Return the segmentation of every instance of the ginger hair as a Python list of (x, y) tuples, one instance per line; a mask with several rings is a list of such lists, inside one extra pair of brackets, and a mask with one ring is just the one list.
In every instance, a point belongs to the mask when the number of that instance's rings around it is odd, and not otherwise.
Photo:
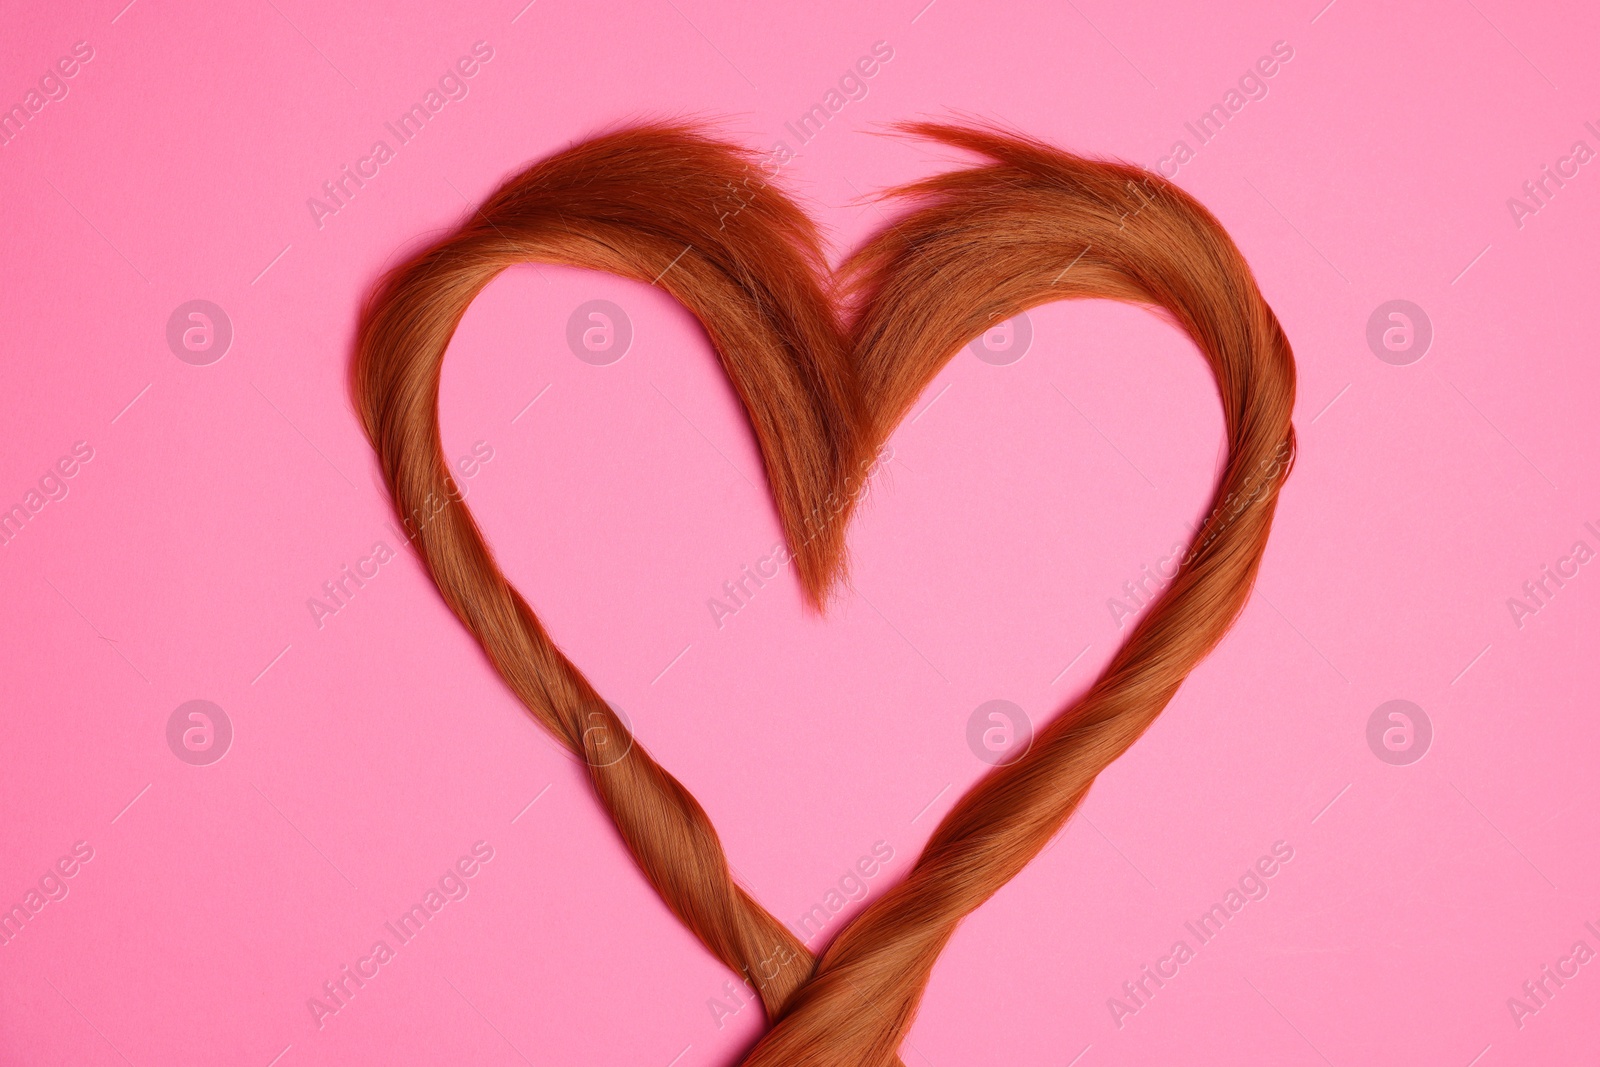
[(912, 210), (857, 252), (844, 271), (857, 304), (852, 346), (869, 421), (868, 447), (887, 437), (934, 375), (966, 342), (1000, 320), (1049, 301), (1099, 297), (1160, 309), (1192, 338), (1216, 376), (1226, 425), (1227, 459), (1209, 511), (1175, 577), (1086, 693), (1047, 723), (1023, 757), (986, 773), (941, 820), (909, 874), (851, 922), (825, 950), (812, 977), (744, 1062), (747, 1067), (876, 1067), (890, 1062), (912, 1021), (935, 960), (959, 923), (1039, 854), (1084, 798), (1097, 775), (1139, 738), (1240, 613), (1254, 586), (1280, 487), (1293, 458), (1294, 367), (1290, 346), (1240, 253), (1215, 217), (1173, 184), (1130, 165), (1086, 159), (998, 129), (916, 122), (904, 130), (973, 153), (985, 162), (897, 189)]
[[(1211, 213), (1169, 181), (1129, 165), (1084, 158), (998, 128), (915, 122), (904, 131), (974, 154), (980, 161), (894, 191), (909, 210), (859, 250), (840, 272), (850, 323), (841, 323), (817, 232), (804, 213), (762, 178), (755, 158), (688, 125), (643, 126), (598, 138), (546, 159), (510, 179), (454, 232), (389, 273), (362, 314), (353, 379), (359, 412), (401, 516), (430, 516), (410, 531), (441, 594), (530, 713), (587, 766), (595, 791), (641, 869), (669, 907), (715, 956), (757, 988), (771, 1026), (743, 1060), (746, 1067), (880, 1067), (894, 1063), (937, 958), (958, 924), (1036, 856), (1078, 807), (1098, 774), (1141, 736), (1244, 608), (1260, 565), (1280, 488), (1293, 460), (1294, 363), (1288, 342), (1237, 248)], [(1023, 757), (986, 773), (941, 821), (907, 877), (855, 918), (817, 958), (733, 880), (716, 832), (695, 799), (636, 743), (502, 574), (448, 474), (439, 439), (438, 386), (443, 353), (470, 300), (507, 265), (539, 261), (586, 267), (661, 285), (700, 318), (748, 414), (802, 588), (817, 608), (844, 573), (844, 533), (855, 502), (855, 478), (934, 376), (966, 342), (1000, 320), (1054, 299), (1105, 298), (1145, 306), (1166, 316), (1195, 342), (1218, 382), (1228, 456), (1206, 515), (1177, 574), (1087, 692), (1052, 718)]]
[(536, 720), (585, 765), (594, 789), (640, 868), (666, 904), (716, 957), (754, 986), (773, 1017), (810, 972), (811, 957), (799, 939), (734, 882), (715, 829), (691, 793), (653, 760), (573, 663), (556, 647), (525, 600), (504, 576), (448, 471), (440, 440), (438, 398), (442, 361), (451, 337), (471, 301), (501, 271), (518, 263), (543, 262), (595, 269), (663, 287), (699, 318), (749, 416), (800, 582), (816, 605), (842, 568), (844, 523), (831, 521), (842, 478), (861, 450), (863, 424), (843, 332), (820, 279), (826, 272), (818, 234), (807, 215), (762, 179), (755, 157), (686, 126), (648, 126), (595, 138), (541, 161), (506, 181), (456, 230), (393, 269), (374, 291), (361, 317), (352, 378), (357, 407), (397, 509), (446, 604), (472, 633), (499, 674)]

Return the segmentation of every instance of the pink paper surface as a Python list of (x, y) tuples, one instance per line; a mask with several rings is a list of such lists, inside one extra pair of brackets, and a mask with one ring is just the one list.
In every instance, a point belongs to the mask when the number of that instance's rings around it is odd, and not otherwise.
[[(7, 325), (0, 508), (22, 507), (0, 548), (5, 709), (0, 732), (0, 907), (20, 906), (0, 947), (0, 1061), (9, 1064), (735, 1064), (764, 1022), (640, 877), (576, 767), (512, 699), (398, 537), (345, 384), (356, 312), (375, 277), (529, 161), (632, 118), (703, 116), (756, 149), (794, 152), (782, 176), (843, 254), (884, 222), (874, 192), (956, 163), (948, 151), (875, 133), (896, 120), (961, 113), (1002, 121), (1071, 149), (1161, 167), (1219, 216), (1244, 252), (1297, 351), (1299, 452), (1251, 605), (1145, 738), (1110, 769), (1052, 847), (965, 924), (941, 958), (902, 1056), (910, 1064), (1582, 1064), (1600, 1057), (1600, 807), (1596, 789), (1600, 515), (1593, 308), (1600, 223), (1600, 9), (1574, 3), (1132, 5), (925, 3), (339, 4), (112, 1), (11, 11), (0, 47), (0, 105), (16, 104), (0, 154), (6, 221), (0, 293)], [(471, 309), (445, 363), (445, 452), (469, 461), (468, 500), (504, 566), (568, 652), (707, 809), (745, 886), (818, 948), (905, 871), (942, 815), (986, 769), (966, 741), (975, 708), (1006, 699), (1041, 725), (1087, 687), (1126, 631), (1125, 583), (1160, 565), (1205, 510), (1222, 445), (1217, 393), (1191, 343), (1145, 311), (1096, 303), (1038, 308), (1020, 361), (956, 357), (914, 409), (852, 532), (853, 584), (825, 620), (806, 614), (787, 571), (729, 614), (709, 605), (781, 538), (750, 433), (697, 323), (658, 289), (570, 270), (509, 270)], [(620, 306), (633, 333), (622, 359), (596, 366), (568, 349), (568, 317), (590, 299)], [(804, 145), (791, 128), (876, 47), (881, 62)], [(403, 144), (389, 127), (433, 89), (443, 105)], [(433, 888), (443, 904), (408, 941), (389, 929)], [(1194, 924), (1242, 883), (1237, 911), (1206, 938)], [(323, 591), (350, 567), (370, 575), (341, 606)], [(1194, 129), (1216, 105), (1227, 122), (1202, 142)]]

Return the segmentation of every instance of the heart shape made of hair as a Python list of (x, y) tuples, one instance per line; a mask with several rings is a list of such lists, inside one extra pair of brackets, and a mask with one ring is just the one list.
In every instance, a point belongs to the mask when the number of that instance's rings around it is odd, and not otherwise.
[[(1090, 160), (996, 129), (917, 123), (906, 130), (975, 153), (980, 163), (897, 189), (911, 209), (857, 252), (841, 269), (843, 300), (836, 304), (817, 231), (805, 213), (767, 182), (753, 157), (690, 126), (643, 126), (587, 141), (535, 164), (506, 182), (458, 229), (390, 272), (363, 312), (353, 377), (359, 410), (401, 517), (442, 595), (531, 714), (587, 766), (593, 786), (638, 864), (665, 903), (717, 958), (756, 988), (772, 1025), (742, 1062), (763, 1067), (873, 1067), (893, 1063), (936, 959), (959, 923), (1041, 851), (1083, 798), (1098, 773), (1139, 738), (1242, 610), (1261, 561), (1279, 489), (1294, 457), (1292, 351), (1238, 251), (1214, 217), (1170, 182), (1127, 165)], [(750, 420), (800, 583), (818, 608), (841, 573), (846, 528), (875, 453), (934, 375), (961, 346), (996, 322), (1050, 300), (1101, 297), (1159, 308), (1190, 336), (1211, 366), (1221, 395), (1228, 455), (1209, 510), (1175, 576), (1086, 693), (1049, 722), (1023, 757), (992, 769), (943, 818), (910, 873), (852, 921), (818, 958), (734, 881), (713, 826), (693, 797), (643, 749), (580, 671), (555, 647), (533, 611), (498, 568), (442, 457), (437, 403), (443, 354), (468, 305), (501, 270), (526, 261), (590, 268), (662, 286), (702, 322)]]

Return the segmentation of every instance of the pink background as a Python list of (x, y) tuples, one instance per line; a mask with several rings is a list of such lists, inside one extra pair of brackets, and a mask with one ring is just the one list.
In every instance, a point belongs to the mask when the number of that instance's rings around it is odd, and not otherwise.
[[(0, 552), (5, 713), (0, 727), (0, 907), (15, 905), (81, 840), (94, 855), (0, 952), (0, 1060), (8, 1064), (732, 1064), (761, 1030), (755, 1007), (717, 1020), (728, 974), (677, 925), (632, 866), (579, 772), (510, 697), (396, 536), (344, 384), (356, 307), (379, 271), (529, 161), (630, 117), (705, 115), (765, 151), (878, 40), (894, 55), (783, 173), (842, 254), (883, 221), (869, 194), (951, 162), (945, 151), (868, 133), (893, 120), (958, 111), (1004, 121), (1076, 150), (1153, 164), (1279, 40), (1294, 55), (1176, 177), (1222, 219), (1249, 259), (1298, 353), (1300, 461), (1285, 491), (1257, 593), (1232, 633), (1042, 857), (962, 927), (937, 969), (904, 1053), (907, 1064), (1577, 1064), (1600, 1056), (1600, 961), (1520, 1020), (1507, 1002), (1600, 926), (1597, 784), (1600, 569), (1587, 565), (1519, 628), (1506, 602), (1600, 525), (1593, 317), (1600, 165), (1591, 161), (1520, 228), (1506, 202), (1600, 125), (1594, 5), (1303, 3), (990, 5), (961, 0), (751, 6), (710, 0), (370, 5), (116, 0), (7, 15), (0, 103), (16, 103), (80, 40), (94, 55), (0, 153), (6, 227), (0, 295), (7, 327), (0, 507), (16, 505), (78, 440), (94, 455)], [(779, 539), (751, 437), (697, 325), (659, 290), (566, 270), (511, 270), (472, 308), (445, 366), (446, 454), (493, 448), (468, 497), (502, 561), (565, 648), (711, 813), (742, 880), (779, 918), (795, 922), (880, 840), (895, 852), (873, 895), (904, 873), (939, 818), (984, 769), (964, 739), (973, 708), (1007, 698), (1041, 723), (1083, 690), (1120, 640), (1107, 603), (1204, 511), (1221, 439), (1216, 393), (1190, 343), (1145, 312), (1090, 304), (1036, 310), (1031, 351), (1008, 367), (959, 354), (920, 403), (852, 533), (854, 587), (825, 621), (806, 616), (787, 572), (718, 629), (706, 602)], [(307, 204), (479, 40), (494, 57), (344, 208), (317, 225)], [(494, 850), (469, 887), (320, 1027), (307, 1002), (351, 965), (477, 841)], [(591, 367), (566, 348), (568, 314), (594, 297), (624, 307), (635, 337), (620, 363)], [(167, 317), (193, 298), (221, 305), (236, 333), (221, 361), (193, 367), (167, 348)], [(1394, 367), (1368, 349), (1367, 317), (1395, 297), (1421, 305), (1435, 334), (1421, 361)], [(1391, 698), (1417, 702), (1435, 731), (1424, 759), (1394, 767), (1367, 746), (1368, 716)], [(224, 708), (235, 734), (221, 761), (192, 767), (167, 747), (168, 716), (193, 698)], [(1294, 855), (1208, 945), (1185, 930), (1280, 840)], [(399, 555), (319, 629), (306, 601), (381, 541)], [(1107, 1004), (1182, 938), (1195, 956), (1133, 1015)]]

